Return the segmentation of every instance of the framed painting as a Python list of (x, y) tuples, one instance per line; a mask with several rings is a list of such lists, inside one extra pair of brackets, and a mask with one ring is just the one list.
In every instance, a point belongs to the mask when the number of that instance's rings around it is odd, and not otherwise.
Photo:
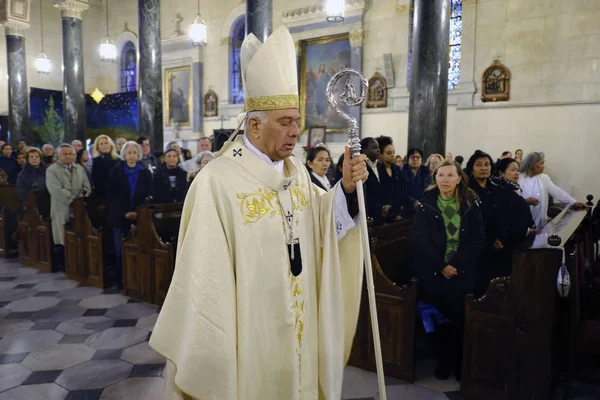
[[(300, 82), (300, 111), (301, 117), (300, 128), (302, 132), (307, 132), (313, 127), (327, 127), (326, 132), (339, 133), (347, 131), (347, 123), (330, 107), (326, 97), (326, 90), (328, 82), (333, 75), (343, 69), (351, 67), (351, 49), (348, 33), (344, 34), (302, 41), (301, 49)], [(344, 80), (340, 80), (333, 91), (341, 94), (344, 90)], [(347, 112), (347, 106), (341, 106)]]
[(326, 127), (322, 126), (314, 126), (309, 129), (308, 145), (310, 147), (315, 147), (319, 144), (321, 143), (325, 143), (326, 139)]
[(511, 75), (509, 70), (497, 59), (495, 59), (490, 67), (487, 68), (482, 75), (482, 94), (481, 98), (482, 102), (487, 102), (508, 101), (510, 97), (510, 81)]
[(189, 126), (191, 122), (191, 115), (192, 107), (191, 103), (192, 95), (192, 75), (190, 65), (183, 67), (167, 69), (165, 71), (165, 116), (166, 126), (169, 126), (174, 122), (181, 126)]

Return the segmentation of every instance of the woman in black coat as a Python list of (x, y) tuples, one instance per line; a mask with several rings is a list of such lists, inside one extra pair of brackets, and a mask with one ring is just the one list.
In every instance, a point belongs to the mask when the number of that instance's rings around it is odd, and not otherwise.
[(458, 164), (450, 160), (444, 160), (436, 170), (435, 183), (423, 196), (417, 207), (414, 221), (412, 243), (409, 264), (414, 275), (418, 280), (420, 299), (438, 309), (448, 322), (436, 327), (433, 338), (438, 364), (435, 374), (438, 379), (447, 379), (453, 368), (459, 380), (460, 375), (465, 304), (465, 296), (474, 290), (476, 268), (484, 246), (484, 227), (479, 203), (474, 194), (468, 187), (467, 181)]
[(382, 205), (383, 218), (386, 222), (390, 222), (400, 220), (402, 208), (406, 201), (403, 197), (401, 179), (401, 168), (395, 164), (396, 157), (395, 150), (392, 139), (387, 136), (381, 136), (376, 139), (378, 143), (380, 152), (380, 162), (377, 163), (380, 187), (380, 201)]
[(21, 172), (19, 173), (16, 184), (18, 193), (24, 203), (26, 201), (29, 193), (37, 191), (46, 191), (46, 166), (42, 161), (43, 154), (39, 149), (31, 147), (25, 153), (26, 162)]
[(117, 154), (116, 147), (111, 138), (106, 135), (99, 135), (95, 140), (92, 149), (93, 162), (92, 167), (92, 182), (91, 183), (94, 188), (94, 193), (96, 197), (102, 198), (106, 196), (106, 191), (107, 183), (111, 170), (119, 161), (119, 155)]
[(407, 159), (407, 163), (402, 167), (401, 176), (402, 192), (405, 203), (404, 216), (410, 216), (414, 215), (416, 207), (423, 194), (432, 183), (432, 175), (428, 167), (423, 165), (423, 150), (416, 148), (408, 150)]
[(122, 287), (122, 247), (121, 238), (127, 235), (137, 216), (137, 207), (145, 203), (152, 193), (152, 175), (150, 171), (144, 168), (140, 162), (142, 156), (141, 149), (137, 143), (130, 141), (122, 147), (123, 161), (118, 161), (116, 165), (111, 169), (106, 186), (106, 193), (108, 201), (108, 226), (113, 229), (115, 253), (115, 263), (117, 278), (117, 286)]
[(179, 162), (179, 155), (175, 150), (171, 149), (165, 152), (165, 166), (158, 169), (153, 178), (153, 199), (156, 204), (184, 202), (187, 191), (187, 173), (178, 166)]
[(375, 226), (383, 225), (384, 221), (383, 214), (383, 205), (381, 202), (381, 189), (378, 165), (380, 163), (379, 154), (379, 144), (373, 137), (366, 137), (361, 140), (361, 152), (367, 156), (366, 162), (369, 175), (367, 180), (364, 184), (367, 216), (372, 219)]
[(0, 159), (0, 167), (6, 174), (8, 178), (8, 185), (16, 185), (17, 177), (20, 171), (20, 168), (17, 161), (15, 157), (13, 157), (12, 148), (10, 144), (7, 143), (2, 146), (1, 150)]

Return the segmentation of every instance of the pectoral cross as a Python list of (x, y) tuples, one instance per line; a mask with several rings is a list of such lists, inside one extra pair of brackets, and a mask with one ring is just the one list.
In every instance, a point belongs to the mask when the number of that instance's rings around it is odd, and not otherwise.
[(286, 217), (287, 220), (290, 225), (293, 221), (293, 214), (289, 211), (288, 210)]
[(286, 243), (290, 249), (290, 258), (292, 261), (295, 260), (295, 249), (296, 245), (299, 245), (299, 239), (290, 239), (286, 241)]

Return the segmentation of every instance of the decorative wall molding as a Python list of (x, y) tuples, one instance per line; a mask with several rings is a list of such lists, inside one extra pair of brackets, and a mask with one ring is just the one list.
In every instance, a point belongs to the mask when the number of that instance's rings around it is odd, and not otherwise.
[(90, 8), (87, 0), (55, 0), (54, 7), (60, 10), (61, 14), (61, 17), (68, 17), (78, 19), (82, 19), (82, 13)]
[(19, 21), (9, 20), (5, 22), (4, 21), (3, 25), (5, 29), (5, 35), (9, 36), (18, 36), (25, 37), (25, 30), (29, 28), (31, 24)]
[[(316, 23), (320, 23), (325, 21), (326, 15), (324, 2), (321, 1), (312, 6), (298, 8), (281, 12), (283, 21), (286, 26), (290, 27), (306, 25)], [(367, 0), (347, 0), (344, 15), (346, 19), (359, 15), (364, 15), (368, 8)]]
[(30, 0), (0, 0), (0, 23), (4, 23), (10, 21), (23, 22), (28, 24), (30, 21)]
[(363, 46), (365, 37), (365, 32), (361, 29), (362, 30), (351, 31), (349, 34), (349, 39), (351, 47), (362, 46)]

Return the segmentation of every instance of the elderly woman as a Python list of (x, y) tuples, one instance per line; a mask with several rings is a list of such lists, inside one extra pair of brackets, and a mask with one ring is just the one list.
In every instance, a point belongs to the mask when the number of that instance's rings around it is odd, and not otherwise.
[(43, 155), (42, 151), (33, 147), (29, 147), (26, 152), (25, 155), (26, 162), (22, 170), (19, 174), (17, 180), (17, 190), (21, 199), (25, 202), (30, 192), (41, 191), (46, 191), (46, 165), (42, 162)]
[(459, 381), (460, 375), (465, 304), (465, 296), (474, 290), (476, 268), (484, 246), (484, 227), (478, 200), (468, 186), (468, 181), (457, 162), (444, 160), (435, 172), (435, 182), (427, 190), (417, 208), (413, 231), (413, 240), (409, 261), (411, 270), (418, 279), (420, 299), (441, 311), (447, 322), (437, 327), (434, 333), (434, 340), (438, 364), (434, 375), (439, 379), (447, 379), (453, 369)]
[(158, 204), (177, 202), (183, 202), (187, 191), (187, 175), (185, 171), (179, 167), (179, 156), (175, 150), (171, 149), (165, 152), (165, 166), (158, 169), (153, 177), (153, 192), (154, 202)]
[(441, 164), (444, 159), (442, 155), (438, 153), (435, 153), (430, 155), (427, 159), (424, 166), (428, 167), (432, 175), (433, 175), (438, 166)]
[(55, 162), (56, 162), (55, 151), (54, 147), (50, 144), (45, 144), (42, 146), (42, 150), (43, 156), (42, 161), (48, 166)]
[(135, 141), (129, 141), (123, 145), (121, 158), (110, 171), (106, 187), (106, 194), (108, 201), (108, 226), (113, 229), (115, 253), (115, 262), (117, 278), (117, 286), (122, 289), (122, 247), (121, 240), (123, 236), (127, 235), (137, 216), (137, 207), (145, 203), (147, 198), (152, 195), (152, 174), (149, 170), (144, 168), (140, 162), (142, 155), (140, 146)]
[(188, 184), (188, 189), (192, 182), (196, 176), (208, 163), (212, 161), (215, 157), (214, 153), (209, 151), (205, 151), (200, 153), (196, 156), (196, 161), (198, 169), (193, 172), (189, 172), (187, 176)]
[(109, 136), (105, 135), (99, 135), (95, 140), (92, 149), (93, 164), (92, 165), (92, 178), (96, 196), (101, 198), (106, 196), (106, 187), (109, 174), (111, 170), (119, 160), (119, 156), (117, 152), (115, 144)]
[(531, 211), (535, 225), (539, 229), (541, 229), (549, 222), (548, 211), (550, 195), (555, 202), (561, 203), (568, 207), (581, 208), (586, 208), (585, 203), (578, 202), (572, 197), (552, 182), (549, 176), (543, 173), (545, 168), (545, 155), (541, 152), (532, 152), (527, 155), (520, 165), (519, 170), (521, 174), (519, 184), (522, 190), (522, 195), (530, 206)]

